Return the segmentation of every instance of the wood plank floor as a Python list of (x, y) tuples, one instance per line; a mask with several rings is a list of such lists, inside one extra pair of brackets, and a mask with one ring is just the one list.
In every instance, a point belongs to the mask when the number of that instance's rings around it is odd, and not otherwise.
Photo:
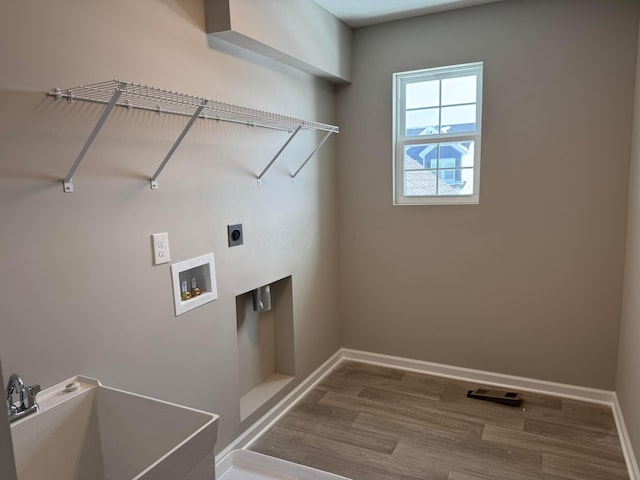
[(480, 385), (354, 362), (343, 362), (304, 397), (249, 448), (255, 451), (359, 480), (397, 479), (402, 480), (605, 480), (629, 479), (611, 409), (605, 406), (524, 392), (521, 407), (513, 407), (467, 398), (466, 393)]

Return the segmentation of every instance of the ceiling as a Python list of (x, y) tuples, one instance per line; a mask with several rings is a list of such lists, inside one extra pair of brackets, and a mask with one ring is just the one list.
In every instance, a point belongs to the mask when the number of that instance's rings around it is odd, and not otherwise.
[(354, 28), (400, 19), (421, 15), (494, 2), (502, 0), (313, 0), (318, 4), (333, 15)]

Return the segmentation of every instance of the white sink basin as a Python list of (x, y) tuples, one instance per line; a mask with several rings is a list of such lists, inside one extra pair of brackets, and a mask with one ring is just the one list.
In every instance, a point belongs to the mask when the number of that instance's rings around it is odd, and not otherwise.
[[(215, 476), (213, 450), (217, 435), (218, 416), (212, 414), (104, 386), (99, 381), (84, 377), (75, 377), (43, 391), (36, 396), (41, 410), (13, 423), (11, 429), (18, 480), (148, 480), (211, 479)], [(74, 381), (79, 387), (71, 392), (65, 391), (65, 386)]]

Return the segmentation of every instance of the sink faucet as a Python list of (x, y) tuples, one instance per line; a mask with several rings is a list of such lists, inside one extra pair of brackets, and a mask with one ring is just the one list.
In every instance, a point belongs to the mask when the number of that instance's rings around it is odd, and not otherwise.
[[(9, 379), (6, 390), (6, 399), (9, 419), (10, 423), (37, 411), (38, 407), (36, 400), (36, 395), (41, 389), (38, 384), (25, 387), (21, 377), (17, 374), (12, 374)], [(19, 402), (14, 402), (14, 395), (19, 395)]]

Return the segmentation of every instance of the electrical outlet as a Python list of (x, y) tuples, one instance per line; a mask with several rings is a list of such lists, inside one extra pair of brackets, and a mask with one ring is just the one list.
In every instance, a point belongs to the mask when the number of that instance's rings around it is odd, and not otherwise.
[(170, 262), (170, 255), (169, 246), (168, 233), (162, 233), (152, 234), (152, 245), (154, 260), (154, 265), (158, 265)]
[(228, 225), (228, 241), (229, 247), (237, 246), (243, 244), (243, 235), (242, 224), (237, 224), (233, 225)]

